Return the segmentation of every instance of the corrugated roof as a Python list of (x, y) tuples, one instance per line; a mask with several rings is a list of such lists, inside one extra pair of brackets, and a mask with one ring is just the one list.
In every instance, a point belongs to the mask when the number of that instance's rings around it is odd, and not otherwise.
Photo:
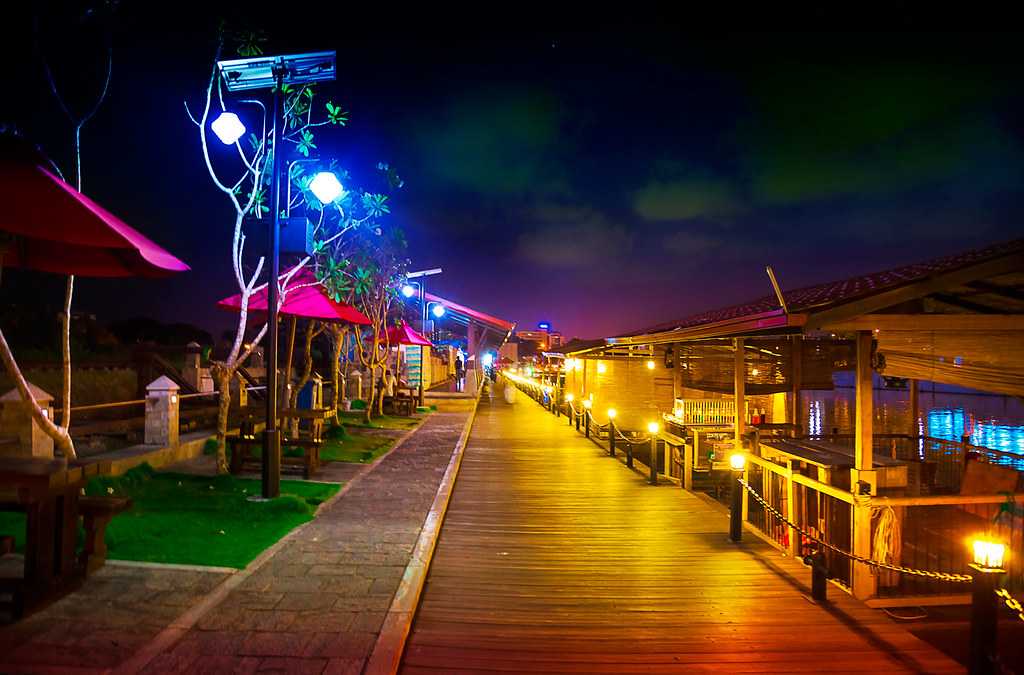
[[(782, 291), (790, 313), (803, 313), (822, 310), (841, 305), (878, 293), (990, 260), (1024, 251), (1024, 239), (1019, 239), (903, 266), (888, 270), (796, 289)], [(775, 295), (766, 295), (750, 302), (698, 313), (673, 321), (663, 323), (620, 336), (644, 335), (720, 322), (778, 310), (780, 305)]]
[(506, 333), (511, 331), (515, 328), (515, 323), (488, 314), (460, 304), (429, 292), (425, 292), (425, 298), (427, 302), (439, 302), (443, 304), (447, 310), (484, 324), (498, 330)]

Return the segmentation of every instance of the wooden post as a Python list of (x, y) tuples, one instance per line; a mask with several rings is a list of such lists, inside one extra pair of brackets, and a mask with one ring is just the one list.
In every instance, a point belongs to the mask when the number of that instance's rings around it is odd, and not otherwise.
[[(792, 478), (794, 471), (794, 460), (788, 460), (787, 463), (788, 472), (786, 476), (786, 515), (788, 520), (793, 523), (798, 523), (798, 511), (796, 501), (796, 492), (795, 483)], [(795, 558), (799, 555), (799, 543), (800, 535), (791, 528), (787, 528), (788, 540), (788, 551), (791, 556)]]
[(682, 381), (681, 364), (681, 343), (676, 343), (670, 346), (673, 350), (673, 367), (674, 371), (673, 378), (673, 404), (675, 399), (682, 398), (683, 385)]
[(917, 421), (919, 406), (919, 383), (917, 379), (912, 379), (908, 381), (909, 393), (909, 428), (908, 432), (911, 437), (916, 437), (920, 434)]
[(744, 343), (743, 338), (734, 338), (734, 392), (735, 409), (734, 439), (736, 452), (742, 451), (742, 437), (745, 430), (745, 376)]
[(696, 435), (695, 433), (694, 445), (684, 445), (684, 460), (682, 482), (683, 487), (687, 490), (693, 490), (693, 479), (692, 477), (694, 461), (694, 457), (696, 449)]
[[(800, 425), (801, 413), (800, 399), (801, 393), (802, 365), (802, 336), (796, 335), (791, 338), (792, 342), (791, 357), (791, 389), (790, 393), (791, 397), (789, 415), (789, 422), (796, 425)], [(798, 432), (794, 431), (794, 435), (800, 435)]]
[[(743, 452), (742, 438), (745, 431), (745, 363), (744, 342), (743, 338), (734, 338), (734, 398), (735, 402), (734, 447), (736, 452)], [(746, 489), (741, 489), (742, 495), (742, 519), (747, 519), (749, 507), (749, 495)], [(748, 474), (744, 470), (743, 479), (749, 480)]]
[[(851, 478), (851, 489), (856, 494), (862, 494), (861, 481), (870, 484), (870, 493), (874, 492), (875, 481), (873, 467), (873, 373), (871, 360), (873, 337), (872, 331), (858, 331), (856, 339), (856, 371), (855, 464)], [(869, 505), (855, 505), (853, 511), (853, 553), (865, 557), (871, 557), (871, 510)], [(853, 595), (862, 600), (874, 596), (876, 591), (876, 578), (867, 565), (853, 562)]]

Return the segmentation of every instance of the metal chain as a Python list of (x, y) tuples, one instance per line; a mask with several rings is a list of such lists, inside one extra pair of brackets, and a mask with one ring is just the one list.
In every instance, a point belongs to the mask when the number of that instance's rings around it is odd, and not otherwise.
[(1022, 621), (1024, 621), (1024, 607), (1021, 602), (1012, 597), (1008, 590), (1004, 588), (996, 588), (995, 593), (998, 598), (1002, 599), (1006, 607), (1015, 614)]
[(874, 567), (902, 573), (956, 583), (968, 583), (974, 579), (969, 575), (916, 569), (877, 561), (848, 552), (824, 540), (792, 522), (760, 495), (744, 479), (737, 479), (742, 486), (767, 510), (793, 529), (802, 535), (837, 553), (854, 561)]

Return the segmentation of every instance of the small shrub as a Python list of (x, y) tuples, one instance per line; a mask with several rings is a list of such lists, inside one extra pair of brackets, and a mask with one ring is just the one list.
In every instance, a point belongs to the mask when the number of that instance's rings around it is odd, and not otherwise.
[(328, 428), (324, 435), (325, 438), (329, 440), (340, 440), (350, 437), (344, 425), (340, 424), (335, 424)]
[(351, 407), (352, 410), (365, 410), (367, 407), (367, 401), (360, 399), (352, 400)]
[(204, 443), (203, 448), (203, 455), (212, 455), (216, 454), (218, 446), (217, 438), (210, 438)]

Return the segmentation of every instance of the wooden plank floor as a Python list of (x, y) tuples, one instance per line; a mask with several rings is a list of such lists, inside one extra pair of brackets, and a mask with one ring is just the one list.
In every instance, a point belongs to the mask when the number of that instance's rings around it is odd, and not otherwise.
[(804, 597), (810, 581), (802, 567), (748, 534), (739, 547), (727, 541), (727, 515), (705, 499), (672, 486), (653, 487), (567, 427), (565, 417), (556, 419), (522, 394), (515, 405), (482, 400), (403, 659), (402, 672), (742, 672), (962, 672), (962, 668), (876, 610), (872, 610), (831, 588), (832, 607), (817, 606)]

